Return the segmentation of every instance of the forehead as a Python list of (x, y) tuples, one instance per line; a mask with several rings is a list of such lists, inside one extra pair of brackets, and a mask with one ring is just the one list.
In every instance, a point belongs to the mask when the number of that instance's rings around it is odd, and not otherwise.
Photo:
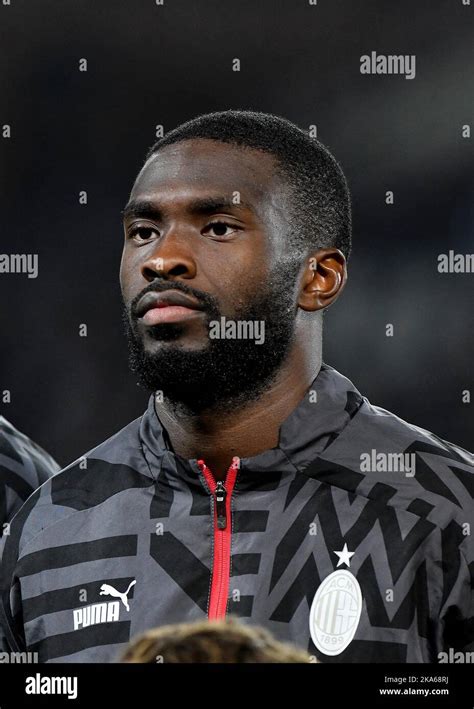
[(182, 192), (214, 192), (231, 194), (236, 191), (240, 192), (242, 199), (258, 206), (264, 202), (273, 202), (277, 195), (282, 195), (283, 184), (276, 171), (277, 161), (271, 154), (261, 151), (237, 146), (209, 139), (192, 139), (165, 146), (144, 165), (135, 182), (130, 197), (135, 198), (141, 194), (160, 193), (161, 197), (177, 196)]

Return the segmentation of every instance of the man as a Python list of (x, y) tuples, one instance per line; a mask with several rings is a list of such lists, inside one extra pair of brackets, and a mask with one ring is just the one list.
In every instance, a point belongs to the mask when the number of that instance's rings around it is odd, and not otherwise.
[(290, 641), (324, 662), (430, 662), (448, 648), (471, 648), (474, 638), (471, 578), (474, 556), (470, 533), (473, 516), (472, 455), (370, 404), (344, 376), (322, 362), (322, 317), (344, 288), (351, 235), (350, 200), (342, 171), (327, 149), (286, 120), (261, 113), (229, 111), (200, 117), (173, 130), (151, 148), (124, 210), (125, 242), (121, 266), (121, 281), (132, 368), (152, 393), (145, 414), (74, 463), (34, 494), (17, 517), (5, 550), (2, 596), (11, 646), (38, 652), (40, 661), (110, 661), (120, 656), (131, 637), (155, 626), (236, 615), (245, 623), (267, 627), (280, 641)]

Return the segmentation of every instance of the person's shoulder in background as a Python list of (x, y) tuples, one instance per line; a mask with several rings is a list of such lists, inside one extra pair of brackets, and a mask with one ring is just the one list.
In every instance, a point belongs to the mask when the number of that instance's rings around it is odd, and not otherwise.
[(37, 444), (17, 429), (1, 415), (0, 418), (0, 538), (5, 530), (4, 525), (10, 522), (12, 518), (31, 494), (41, 485), (60, 470), (60, 466), (52, 457)]

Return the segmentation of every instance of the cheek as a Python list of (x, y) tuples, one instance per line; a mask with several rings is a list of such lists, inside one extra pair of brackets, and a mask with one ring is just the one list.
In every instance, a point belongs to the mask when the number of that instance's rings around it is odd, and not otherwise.
[(125, 301), (131, 300), (133, 293), (133, 282), (135, 274), (135, 269), (129, 254), (124, 250), (121, 260), (119, 274), (119, 278), (122, 295)]
[(251, 301), (255, 299), (262, 290), (267, 286), (271, 270), (267, 258), (258, 256), (254, 254), (252, 258), (242, 262), (229, 259), (218, 269), (213, 273), (212, 280), (222, 308), (224, 312), (231, 313), (244, 307)]
[(208, 263), (214, 264), (214, 271), (228, 276), (232, 273), (234, 278), (249, 280), (260, 278), (270, 271), (272, 261), (275, 257), (274, 249), (267, 238), (259, 231), (255, 230), (247, 232), (239, 241), (227, 245), (220, 245), (204, 255)]
[(119, 281), (121, 290), (123, 295), (124, 295), (126, 287), (127, 277), (126, 273), (127, 265), (126, 257), (123, 251), (120, 264), (119, 273)]

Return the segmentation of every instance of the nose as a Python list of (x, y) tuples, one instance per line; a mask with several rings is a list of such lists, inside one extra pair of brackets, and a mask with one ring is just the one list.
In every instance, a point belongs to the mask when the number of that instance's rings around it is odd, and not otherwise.
[(141, 271), (143, 276), (148, 282), (152, 282), (158, 276), (164, 278), (168, 278), (179, 277), (189, 279), (195, 278), (196, 273), (196, 264), (188, 243), (184, 236), (180, 236), (175, 230), (170, 230), (168, 233), (157, 240), (155, 248), (148, 254), (146, 259), (141, 266)]

